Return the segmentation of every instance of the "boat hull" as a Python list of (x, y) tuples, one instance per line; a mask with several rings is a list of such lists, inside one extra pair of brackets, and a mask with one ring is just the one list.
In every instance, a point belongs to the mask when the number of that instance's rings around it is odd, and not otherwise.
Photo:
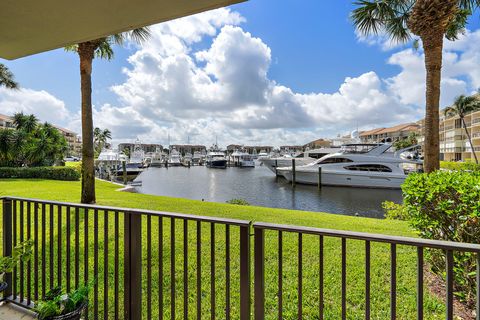
[(208, 168), (212, 168), (225, 169), (227, 166), (227, 160), (210, 160), (212, 161), (207, 161), (207, 164), (206, 164)]
[[(403, 183), (406, 177), (397, 175), (372, 175), (361, 175), (352, 173), (334, 172), (323, 171), (321, 178), (321, 184), (329, 186), (357, 187), (366, 188), (376, 188), (399, 189)], [(318, 172), (312, 172), (296, 171), (295, 179), (296, 183), (303, 184), (318, 185), (319, 181)], [(292, 170), (283, 170), (279, 169), (279, 174), (286, 178), (288, 181), (292, 181)]]
[[(264, 159), (259, 159), (259, 160), (263, 166), (264, 166), (274, 173), (276, 173), (276, 168), (284, 167), (288, 167), (292, 166), (292, 160), (293, 158), (262, 158)], [(300, 166), (307, 165), (318, 159), (308, 158), (295, 158), (295, 162), (296, 166)]]

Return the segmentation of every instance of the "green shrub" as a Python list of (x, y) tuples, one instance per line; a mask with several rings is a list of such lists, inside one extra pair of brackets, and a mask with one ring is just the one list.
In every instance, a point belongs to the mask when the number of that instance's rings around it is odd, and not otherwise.
[[(414, 174), (409, 176), (402, 187), (403, 192), (405, 212), (411, 225), (417, 230), (422, 238), (470, 243), (478, 243), (480, 239), (480, 172), (454, 171), (439, 171), (429, 174)], [(455, 252), (454, 258), (455, 290), (457, 296), (470, 305), (474, 302), (475, 290), (476, 263), (474, 254)], [(439, 250), (428, 250), (427, 255), (433, 272), (445, 276), (445, 255)]]
[(382, 207), (384, 210), (386, 219), (395, 220), (407, 220), (408, 218), (408, 214), (405, 209), (405, 208), (402, 204), (398, 204), (391, 201), (385, 201), (382, 203)]
[(17, 178), (22, 179), (29, 178), (48, 179), (53, 180), (76, 181), (80, 179), (80, 174), (75, 168), (67, 167), (0, 167), (0, 178)]
[(477, 164), (471, 161), (462, 162), (442, 161), (441, 160), (440, 167), (443, 169), (455, 171), (480, 171), (480, 164)]
[(65, 167), (67, 167), (72, 168), (76, 170), (81, 174), (82, 162), (80, 161), (68, 161), (70, 162), (65, 162)]
[(232, 199), (227, 201), (226, 202), (226, 203), (231, 204), (240, 205), (249, 206), (250, 204), (250, 203), (243, 199)]

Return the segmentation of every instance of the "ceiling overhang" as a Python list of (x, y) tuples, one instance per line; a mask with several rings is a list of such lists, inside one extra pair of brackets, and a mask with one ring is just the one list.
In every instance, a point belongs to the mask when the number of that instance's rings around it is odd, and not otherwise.
[(95, 39), (141, 27), (150, 25), (244, 1), (245, 0), (74, 0), (4, 0), (0, 5), (0, 58), (13, 59), (62, 47), (67, 45)]

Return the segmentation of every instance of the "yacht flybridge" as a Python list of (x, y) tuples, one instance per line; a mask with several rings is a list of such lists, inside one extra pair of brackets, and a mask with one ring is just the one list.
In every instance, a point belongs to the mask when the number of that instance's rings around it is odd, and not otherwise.
[[(391, 188), (395, 189), (399, 188), (407, 176), (411, 172), (420, 171), (422, 167), (422, 161), (417, 157), (410, 157), (408, 158), (401, 156), (418, 147), (418, 146), (411, 147), (393, 152), (391, 144), (349, 144), (343, 146), (340, 152), (327, 155), (310, 164), (302, 166), (297, 166), (295, 172), (295, 180), (297, 183), (310, 184), (318, 184), (319, 180), (319, 168), (321, 167), (321, 184), (323, 185), (377, 188)], [(284, 167), (282, 168), (277, 168), (277, 172), (291, 182), (293, 176), (292, 167)]]

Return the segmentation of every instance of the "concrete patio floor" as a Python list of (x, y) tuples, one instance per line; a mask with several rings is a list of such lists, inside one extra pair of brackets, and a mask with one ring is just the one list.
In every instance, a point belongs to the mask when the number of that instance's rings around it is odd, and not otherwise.
[(0, 320), (25, 320), (36, 319), (36, 317), (33, 313), (11, 303), (1, 303), (0, 306)]

